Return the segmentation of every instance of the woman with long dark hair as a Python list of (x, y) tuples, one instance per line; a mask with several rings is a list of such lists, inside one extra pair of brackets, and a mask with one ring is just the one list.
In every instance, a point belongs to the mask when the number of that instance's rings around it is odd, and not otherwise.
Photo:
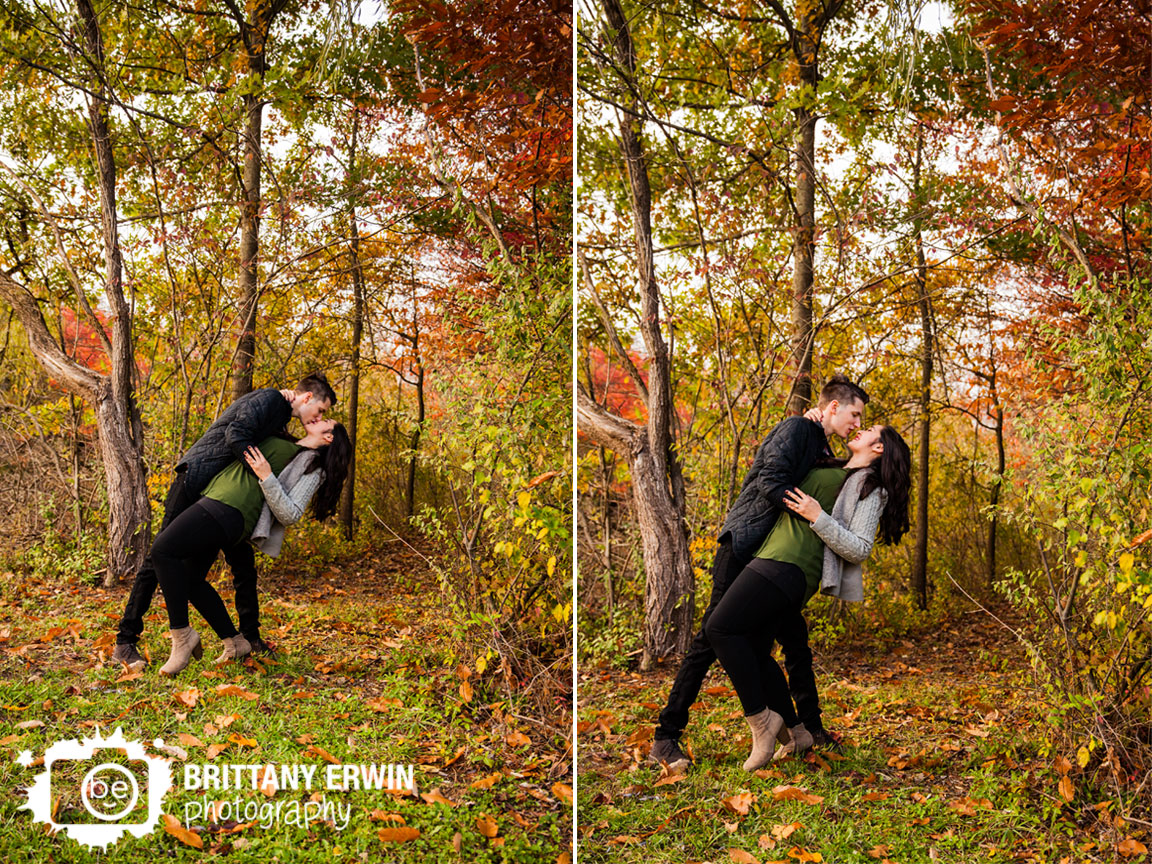
[(848, 444), (850, 456), (846, 463), (825, 464), (812, 469), (798, 489), (786, 493), (785, 500), (790, 512), (781, 515), (753, 561), (740, 573), (714, 611), (706, 627), (707, 635), (735, 688), (752, 732), (752, 752), (743, 768), (752, 772), (772, 759), (778, 737), (782, 743), (790, 738), (797, 752), (812, 746), (812, 737), (798, 720), (785, 677), (771, 653), (777, 627), (790, 616), (799, 615), (804, 604), (818, 591), (853, 602), (862, 600), (862, 562), (869, 556), (878, 530), (883, 544), (896, 543), (909, 530), (910, 450), (895, 428), (877, 425), (860, 432)]
[(233, 624), (224, 603), (206, 577), (220, 551), (250, 540), (267, 555), (278, 555), (286, 527), (301, 519), (311, 501), (314, 516), (322, 521), (336, 511), (352, 450), (345, 428), (333, 420), (316, 419), (305, 425), (306, 435), (297, 441), (277, 436), (266, 438), (245, 453), (244, 464), (237, 460), (219, 472), (206, 487), (201, 498), (170, 523), (155, 540), (151, 554), (167, 606), (172, 642), (171, 656), (160, 671), (173, 676), (203, 653), (199, 634), (189, 625), (188, 608), (191, 603), (223, 641), (224, 651), (217, 662), (240, 658), (252, 652), (251, 645)]

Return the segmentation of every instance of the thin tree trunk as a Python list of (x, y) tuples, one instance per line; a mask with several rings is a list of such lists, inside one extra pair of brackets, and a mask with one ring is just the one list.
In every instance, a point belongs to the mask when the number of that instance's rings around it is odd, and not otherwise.
[(425, 417), (424, 378), (424, 369), (417, 352), (416, 390), (418, 411), (416, 425), (411, 434), (409, 444), (410, 456), (409, 454), (406, 494), (406, 512), (409, 519), (414, 515), (415, 487), (417, 459), (417, 453)]
[[(354, 535), (354, 511), (356, 468), (356, 454), (360, 377), (361, 343), (363, 328), (364, 291), (362, 266), (359, 251), (359, 238), (355, 207), (350, 203), (349, 212), (349, 235), (351, 272), (353, 288), (353, 313), (351, 342), (349, 398), (346, 425), (352, 448), (352, 452), (342, 496), (340, 517), (346, 539), (351, 540)], [(359, 113), (354, 107), (349, 158), (349, 175), (354, 178), (359, 118)]]
[[(817, 116), (805, 106), (799, 106), (794, 111), (797, 139), (794, 212), (793, 279), (791, 314), (792, 336), (792, 353), (795, 381), (787, 408), (789, 414), (800, 415), (809, 407), (812, 395), (812, 358), (814, 346), (813, 319), (813, 295), (815, 239), (815, 135)], [(818, 4), (799, 2), (793, 51), (802, 88), (811, 88), (814, 95), (819, 81), (817, 55), (822, 26), (817, 17)]]
[(918, 294), (918, 304), (921, 316), (921, 373), (919, 443), (919, 464), (918, 468), (916, 538), (913, 565), (913, 587), (919, 608), (927, 609), (927, 571), (928, 543), (929, 450), (930, 444), (931, 409), (930, 399), (933, 364), (933, 343), (931, 307), (927, 286), (927, 269), (923, 246), (922, 226), (925, 203), (922, 196), (921, 173), (923, 146), (923, 130), (921, 126), (917, 131), (916, 153), (913, 178), (913, 237), (916, 259), (915, 283)]
[(1004, 414), (995, 387), (995, 370), (993, 370), (991, 395), (993, 400), (993, 409), (996, 421), (995, 428), (995, 437), (997, 453), (997, 470), (990, 495), (989, 502), (991, 516), (988, 529), (987, 544), (988, 584), (990, 588), (995, 585), (997, 569), (997, 537), (998, 507), (1005, 469)]
[(284, 6), (283, 0), (268, 0), (258, 3), (249, 2), (246, 6), (247, 17), (230, 0), (226, 0), (245, 45), (245, 59), (249, 87), (242, 100), (245, 122), (243, 137), (244, 162), (241, 173), (240, 206), (240, 230), (238, 281), (241, 321), (237, 347), (232, 366), (232, 394), (234, 399), (252, 391), (256, 343), (256, 326), (259, 297), (258, 270), (261, 199), (263, 92), (264, 75), (267, 68), (267, 43), (272, 24)]
[[(635, 243), (637, 285), (641, 302), (640, 328), (649, 360), (647, 425), (643, 428), (608, 413), (580, 388), (578, 392), (578, 416), (582, 427), (595, 441), (626, 456), (631, 471), (634, 502), (642, 540), (646, 576), (642, 668), (649, 669), (655, 660), (688, 648), (694, 611), (694, 576), (683, 518), (684, 499), (682, 474), (673, 449), (673, 398), (669, 351), (660, 327), (660, 297), (655, 274), (651, 228), (651, 192), (644, 149), (639, 132), (635, 96), (627, 95), (627, 110), (619, 113), (620, 142), (629, 184)], [(618, 71), (627, 76), (635, 75), (636, 58), (624, 11), (617, 0), (602, 0), (606, 23), (606, 36), (612, 46)]]

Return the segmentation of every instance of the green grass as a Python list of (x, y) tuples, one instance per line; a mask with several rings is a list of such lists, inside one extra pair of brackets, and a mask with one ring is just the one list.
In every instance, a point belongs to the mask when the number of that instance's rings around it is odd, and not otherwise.
[[(721, 668), (714, 666), (683, 741), (697, 761), (684, 780), (660, 784), (660, 770), (641, 761), (650, 746), (652, 730), (675, 669), (665, 668), (650, 674), (584, 669), (580, 681), (578, 756), (578, 849), (580, 862), (724, 862), (735, 861), (913, 862), (1115, 861), (1115, 843), (1133, 829), (1117, 833), (1107, 821), (1111, 808), (1095, 809), (1102, 796), (1073, 768), (1074, 799), (1066, 804), (1058, 793), (1057, 755), (1045, 749), (1042, 705), (1016, 646), (988, 627), (973, 627), (970, 617), (959, 629), (934, 633), (882, 656), (818, 650), (817, 668), (826, 726), (844, 737), (843, 749), (779, 762), (753, 775), (741, 769), (751, 743), (740, 707)], [(740, 794), (751, 796), (746, 814), (738, 813), (724, 801)], [(782, 787), (796, 787), (811, 798), (794, 801)]]
[[(553, 861), (570, 846), (571, 810), (558, 783), (571, 784), (564, 714), (545, 718), (501, 684), (497, 668), (476, 675), (474, 655), (443, 608), (439, 591), (414, 559), (394, 560), (367, 557), (307, 578), (280, 570), (261, 581), (263, 633), (283, 651), (276, 663), (212, 666), (219, 642), (193, 612), (193, 624), (205, 638), (205, 658), (171, 680), (155, 672), (167, 655), (166, 620), (159, 594), (147, 621), (144, 646), (154, 661), (141, 677), (123, 681), (123, 669), (107, 660), (107, 645), (128, 589), (106, 591), (75, 582), (37, 582), (8, 573), (3, 577), (0, 609), (0, 755), (0, 782), (9, 792), (0, 799), (0, 859), (9, 862), (202, 860), (207, 854), (229, 859), (289, 862), (342, 861)], [(160, 827), (142, 838), (122, 837), (104, 856), (61, 834), (52, 835), (23, 809), (24, 791), (42, 767), (23, 768), (16, 760), (23, 750), (37, 758), (53, 741), (110, 733), (119, 726), (127, 739), (181, 746), (189, 763), (242, 764), (315, 764), (320, 779), (327, 763), (315, 746), (342, 762), (413, 765), (419, 794), (438, 790), (452, 805), (383, 791), (327, 791), (320, 782), (310, 791), (279, 790), (271, 799), (253, 789), (223, 792), (184, 791), (182, 759), (171, 758), (175, 787), (164, 799), (164, 812), (182, 818), (185, 803), (223, 800), (307, 802), (313, 792), (353, 810), (344, 831), (332, 824), (252, 826), (194, 820), (203, 850), (186, 845)], [(405, 842), (381, 841), (378, 831), (402, 825), (420, 830), (419, 836)], [(63, 793), (56, 819), (79, 821), (74, 794)], [(470, 702), (461, 695), (461, 666), (472, 669)], [(257, 696), (252, 700), (216, 691), (229, 683)], [(191, 707), (176, 698), (194, 688), (198, 692)], [(484, 837), (489, 821), (496, 823), (497, 837)], [(210, 746), (228, 745), (209, 759)], [(216, 580), (228, 605), (232, 598)]]

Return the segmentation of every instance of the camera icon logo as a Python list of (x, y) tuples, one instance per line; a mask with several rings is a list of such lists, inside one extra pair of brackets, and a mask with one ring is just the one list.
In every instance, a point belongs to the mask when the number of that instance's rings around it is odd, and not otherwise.
[[(164, 795), (172, 788), (172, 778), (167, 759), (147, 755), (142, 743), (126, 740), (118, 727), (107, 739), (99, 733), (83, 740), (69, 739), (51, 744), (44, 753), (44, 768), (27, 791), (27, 802), (20, 808), (30, 811), (35, 819), (85, 845), (105, 849), (126, 834), (141, 837), (152, 832), (158, 824)], [(27, 768), (32, 764), (32, 754), (25, 750), (16, 760)], [(60, 806), (65, 801), (76, 806)], [(154, 745), (164, 746), (158, 738)]]

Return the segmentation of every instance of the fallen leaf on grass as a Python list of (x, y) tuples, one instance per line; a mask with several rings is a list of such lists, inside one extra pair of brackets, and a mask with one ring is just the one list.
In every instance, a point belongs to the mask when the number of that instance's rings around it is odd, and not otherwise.
[(791, 836), (794, 832), (802, 827), (801, 823), (796, 822), (773, 826), (771, 833), (776, 840), (784, 840)]
[(388, 711), (392, 708), (398, 708), (403, 706), (401, 699), (380, 697), (382, 698), (367, 701), (365, 704), (371, 710), (378, 713), (384, 713)]
[(452, 807), (457, 806), (458, 802), (455, 802), (443, 796), (438, 788), (434, 788), (430, 793), (423, 793), (419, 795), (426, 803), (433, 804), (445, 804)]
[(311, 754), (319, 757), (333, 764), (340, 764), (340, 760), (324, 749), (314, 744), (311, 745), (304, 751), (306, 755)]
[(463, 680), (459, 686), (459, 693), (462, 700), (466, 703), (470, 703), (473, 697), (473, 693), (471, 685), (467, 680)]
[(203, 849), (203, 841), (200, 836), (182, 826), (177, 818), (169, 814), (164, 814), (163, 818), (165, 831), (186, 845), (199, 849)]
[(1117, 845), (1117, 852), (1124, 857), (1131, 857), (1138, 855), (1146, 854), (1148, 850), (1144, 844), (1132, 837), (1127, 837)]
[(243, 736), (236, 733), (234, 733), (227, 738), (231, 742), (241, 747), (249, 747), (253, 748), (258, 746), (257, 740)]
[(1064, 774), (1061, 778), (1058, 785), (1058, 790), (1060, 795), (1065, 801), (1070, 803), (1074, 797), (1074, 789), (1072, 781), (1068, 775)]
[(378, 829), (378, 837), (381, 842), (406, 842), (418, 838), (421, 834), (420, 830), (412, 827), (403, 827)]
[(206, 755), (208, 759), (213, 759), (228, 748), (230, 744), (226, 743), (216, 743), (212, 744), (207, 748)]
[(755, 795), (749, 792), (735, 794), (720, 801), (724, 807), (732, 812), (742, 816), (747, 815), (752, 804), (755, 800)]
[(15, 724), (16, 728), (23, 729), (28, 729), (37, 728), (45, 725), (43, 720), (36, 719), (34, 720), (28, 720)]
[(190, 708), (195, 707), (200, 695), (200, 691), (196, 688), (191, 688), (174, 694), (174, 698), (178, 703)]
[(877, 859), (885, 859), (889, 854), (889, 847), (882, 845), (876, 845), (866, 853), (871, 857)]
[(394, 813), (390, 813), (377, 809), (371, 811), (370, 820), (379, 821), (395, 822), (403, 826), (407, 822), (401, 814)]
[(800, 862), (813, 862), (813, 864), (819, 864), (823, 861), (822, 854), (818, 852), (810, 852), (800, 847), (793, 847), (788, 851), (788, 856), (795, 859)]
[(556, 782), (549, 789), (556, 798), (566, 804), (571, 805), (573, 800), (573, 790), (567, 783)]
[(865, 802), (873, 802), (886, 800), (890, 798), (890, 794), (886, 792), (871, 792), (864, 795), (861, 800)]
[(499, 830), (496, 821), (487, 815), (482, 815), (476, 819), (476, 826), (482, 835), (490, 839), (497, 837)]
[(143, 676), (143, 670), (131, 671), (126, 669), (120, 676), (115, 679), (115, 683), (124, 683), (138, 679)]
[(226, 696), (235, 696), (250, 701), (258, 700), (259, 696), (236, 685), (230, 684), (225, 684), (216, 686), (216, 691), (219, 695)]
[(201, 747), (205, 746), (203, 741), (194, 735), (187, 733), (179, 733), (177, 737), (179, 743), (185, 746), (194, 746)]
[(760, 864), (759, 860), (750, 853), (745, 850), (733, 847), (728, 849), (728, 853), (731, 860), (735, 864)]
[(474, 781), (470, 784), (470, 788), (479, 789), (488, 789), (504, 776), (499, 771)]
[(660, 786), (673, 784), (686, 779), (687, 775), (682, 773), (677, 774), (667, 774), (657, 779), (653, 785), (654, 788)]
[(222, 715), (215, 715), (214, 722), (216, 726), (222, 729), (227, 727), (240, 718), (240, 714), (234, 714)]
[(506, 736), (505, 740), (508, 745), (512, 747), (519, 747), (531, 744), (531, 739), (526, 735), (518, 731), (514, 731)]
[(965, 798), (958, 801), (949, 803), (949, 808), (960, 815), (965, 816), (971, 816), (976, 814), (977, 809), (983, 809), (992, 810), (992, 803), (987, 799), (979, 799)]
[(783, 785), (774, 788), (773, 793), (774, 799), (778, 801), (785, 800), (794, 800), (810, 804), (818, 804), (823, 802), (823, 796), (814, 795), (809, 793), (805, 790), (795, 786)]

